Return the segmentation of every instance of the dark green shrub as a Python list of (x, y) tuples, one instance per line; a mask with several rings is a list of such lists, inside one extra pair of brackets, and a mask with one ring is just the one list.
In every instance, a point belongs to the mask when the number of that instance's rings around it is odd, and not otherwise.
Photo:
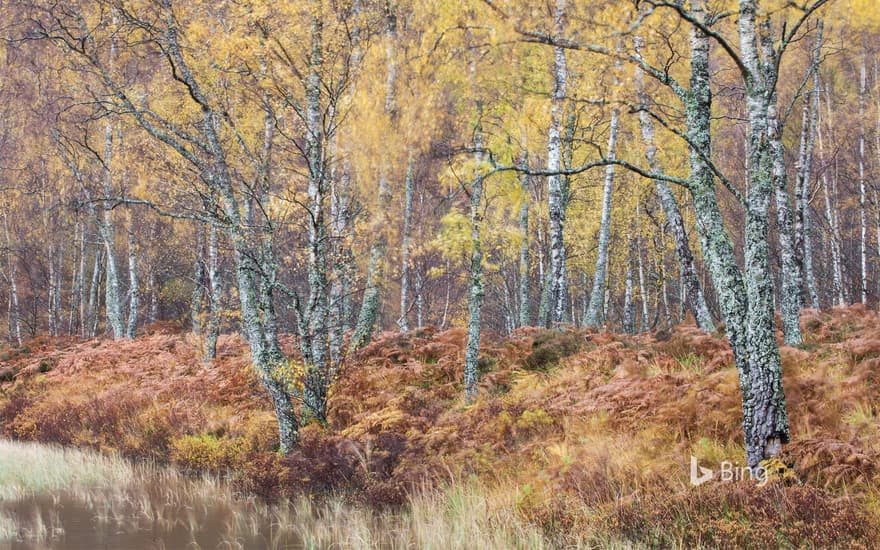
[(575, 354), (579, 351), (583, 343), (582, 337), (577, 333), (570, 331), (563, 332), (550, 330), (546, 330), (537, 335), (532, 344), (532, 350), (525, 360), (524, 367), (528, 370), (537, 370), (544, 371), (558, 364), (561, 359)]

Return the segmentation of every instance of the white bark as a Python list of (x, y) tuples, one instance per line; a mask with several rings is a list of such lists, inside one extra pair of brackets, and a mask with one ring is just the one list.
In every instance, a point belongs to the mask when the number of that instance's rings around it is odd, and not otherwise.
[(867, 247), (867, 210), (866, 206), (867, 198), (865, 167), (865, 101), (867, 90), (866, 65), (866, 58), (864, 55), (860, 67), (860, 74), (858, 100), (859, 108), (858, 172), (859, 176), (859, 214), (861, 270), (860, 285), (861, 303), (866, 305), (867, 301), (868, 276)]
[(3, 215), (4, 231), (6, 243), (6, 257), (8, 272), (7, 278), (10, 287), (10, 291), (8, 307), (8, 321), (9, 339), (20, 347), (22, 346), (22, 340), (20, 320), (20, 311), (17, 281), (17, 275), (18, 261), (13, 251), (13, 245), (9, 231), (8, 214), (4, 211)]
[(212, 224), (209, 229), (207, 275), (210, 294), (208, 325), (205, 336), (204, 360), (211, 363), (216, 357), (222, 311), (222, 301), (223, 286), (219, 269), (218, 232), (216, 226)]
[[(531, 326), (531, 294), (530, 289), (531, 285), (530, 276), (531, 266), (530, 261), (529, 217), (530, 197), (530, 176), (524, 172), (520, 177), (522, 197), (518, 221), (519, 234), (521, 239), (518, 272), (519, 285), (518, 289), (519, 311), (518, 325), (522, 326)], [(521, 161), (522, 169), (528, 170), (528, 152), (524, 151)]]
[[(673, 237), (682, 285), (682, 308), (686, 303), (693, 314), (698, 326), (704, 331), (713, 332), (715, 328), (698, 278), (693, 255), (684, 221), (676, 198), (666, 181), (655, 179), (655, 188)], [(639, 94), (639, 102), (643, 109), (639, 113), (641, 132), (649, 168), (656, 173), (662, 173), (663, 167), (657, 157), (657, 149), (654, 136), (654, 124), (650, 114), (645, 110), (649, 99), (644, 91), (643, 70), (636, 68), (636, 83)], [(637, 54), (642, 40), (637, 36), (636, 41)]]
[[(613, 189), (615, 169), (612, 163), (606, 167), (603, 191), (602, 209), (601, 216), (596, 264), (592, 291), (586, 316), (583, 324), (588, 327), (598, 327), (604, 322), (606, 307), (605, 292), (606, 288), (608, 255), (609, 249)], [(619, 108), (612, 108), (607, 152), (606, 157), (610, 160), (615, 160), (619, 126)]]
[[(548, 287), (548, 325), (553, 326), (563, 322), (566, 310), (567, 298), (566, 263), (564, 238), (565, 202), (564, 177), (558, 173), (548, 177), (548, 206), (550, 249), (550, 265), (547, 283)], [(547, 167), (549, 172), (558, 172), (562, 167), (562, 140), (561, 136), (563, 112), (565, 107), (567, 76), (566, 54), (564, 48), (557, 46), (554, 50), (554, 86), (548, 142), (548, 156)], [(554, 19), (554, 31), (557, 37), (561, 37), (565, 29), (565, 0), (557, 0)]]
[(126, 337), (133, 340), (136, 336), (139, 312), (140, 293), (138, 275), (138, 267), (136, 243), (133, 228), (129, 224), (128, 235), (128, 257), (129, 279), (129, 315), (126, 330)]
[[(822, 183), (825, 215), (829, 233), (827, 238), (830, 248), (833, 289), (834, 294), (833, 299), (838, 307), (844, 307), (846, 303), (843, 280), (841, 245), (841, 238), (837, 211), (832, 204), (833, 198), (836, 198), (836, 180), (832, 182), (829, 176), (830, 170), (826, 168), (822, 173)], [(817, 129), (817, 136), (821, 160), (824, 165), (828, 163), (823, 136), (821, 109), (817, 113), (818, 120)]]
[(408, 296), (409, 292), (410, 254), (410, 242), (411, 222), (414, 188), (413, 162), (410, 158), (405, 179), (405, 190), (404, 213), (403, 228), (401, 248), (401, 283), (400, 306), (400, 316), (397, 324), (402, 332), (407, 332), (409, 327), (407, 318), (409, 314), (409, 309)]
[(813, 265), (812, 232), (812, 216), (810, 207), (812, 166), (817, 130), (817, 121), (819, 106), (819, 67), (821, 56), (823, 25), (820, 19), (818, 26), (811, 67), (813, 87), (805, 99), (802, 111), (802, 131), (798, 162), (796, 190), (797, 202), (797, 212), (796, 243), (800, 244), (795, 248), (800, 252), (803, 269), (803, 277), (811, 307), (816, 310), (820, 307)]
[[(468, 335), (465, 353), (464, 382), (465, 386), (465, 395), (467, 403), (472, 403), (477, 394), (478, 368), (478, 361), (481, 333), (481, 310), (484, 293), (483, 278), (483, 259), (481, 235), (483, 216), (482, 208), (483, 180), (480, 174), (476, 172), (472, 183), (470, 197), (471, 243), (471, 249), (468, 309)], [(482, 130), (478, 119), (477, 126), (474, 131), (474, 147), (479, 151), (482, 146)], [(478, 151), (475, 156), (478, 171), (482, 156)], [(478, 105), (478, 117), (482, 114)]]

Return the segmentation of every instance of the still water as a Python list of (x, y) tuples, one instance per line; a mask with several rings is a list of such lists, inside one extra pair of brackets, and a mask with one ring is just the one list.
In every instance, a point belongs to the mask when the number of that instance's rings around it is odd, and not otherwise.
[[(159, 467), (131, 464), (123, 460), (70, 449), (0, 441), (0, 550), (32, 550), (55, 549), (85, 550), (224, 549), (246, 549), (352, 547), (351, 541), (328, 526), (350, 519), (372, 531), (368, 514), (347, 508), (343, 504), (315, 507), (308, 501), (269, 505), (257, 499), (236, 494), (226, 482), (214, 479), (193, 479)], [(368, 546), (377, 541), (364, 540)]]

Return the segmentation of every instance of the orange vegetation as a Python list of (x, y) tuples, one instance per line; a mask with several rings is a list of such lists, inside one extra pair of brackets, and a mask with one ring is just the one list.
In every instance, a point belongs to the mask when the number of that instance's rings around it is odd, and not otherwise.
[(877, 313), (855, 306), (830, 312), (806, 312), (802, 319), (807, 341), (802, 349), (781, 348), (793, 437), (767, 486), (715, 480), (694, 489), (688, 481), (690, 455), (711, 468), (726, 460), (742, 463), (738, 382), (729, 348), (723, 340), (688, 326), (633, 337), (586, 331), (553, 332), (527, 327), (504, 339), (487, 339), (481, 352), (480, 399), (471, 407), (463, 405), (461, 378), (465, 332), (459, 329), (442, 332), (429, 328), (404, 334), (385, 333), (347, 362), (331, 392), (329, 426), (304, 427), (299, 450), (283, 459), (273, 452), (276, 433), (270, 406), (250, 369), (244, 342), (236, 335), (221, 337), (218, 360), (212, 366), (199, 363), (196, 338), (159, 325), (134, 342), (45, 340), (31, 341), (24, 351), (3, 353), (0, 370), (8, 373), (0, 395), (0, 428), (7, 437), (85, 446), (173, 463), (183, 468), (228, 472), (242, 488), (273, 498), (295, 493), (343, 493), (353, 500), (379, 506), (400, 506), (413, 491), (473, 478), (523, 518), (536, 523), (563, 544), (579, 540), (630, 540), (653, 546), (763, 547), (790, 546), (869, 548), (876, 542), (880, 520), (880, 430), (876, 410), (880, 397), (880, 320)]

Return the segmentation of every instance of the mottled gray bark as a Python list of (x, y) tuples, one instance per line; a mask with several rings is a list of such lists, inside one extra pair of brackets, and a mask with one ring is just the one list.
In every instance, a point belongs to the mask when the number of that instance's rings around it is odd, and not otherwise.
[(530, 260), (529, 212), (531, 191), (529, 174), (525, 173), (528, 169), (528, 153), (524, 150), (521, 161), (521, 165), (524, 170), (520, 177), (522, 196), (522, 202), (519, 213), (518, 222), (519, 235), (521, 240), (518, 269), (518, 289), (519, 313), (518, 324), (522, 327), (531, 325), (531, 289), (530, 273), (531, 269)]
[(101, 273), (103, 268), (102, 261), (102, 248), (98, 248), (95, 252), (94, 262), (89, 293), (87, 323), (85, 329), (85, 338), (93, 338), (96, 334), (98, 302), (98, 295), (100, 284)]
[(316, 15), (312, 21), (312, 41), (308, 75), (306, 83), (306, 155), (308, 163), (309, 233), (309, 259), (308, 264), (309, 300), (305, 318), (306, 333), (300, 335), (306, 366), (303, 401), (303, 414), (305, 418), (313, 418), (322, 423), (326, 422), (326, 401), (329, 382), (329, 288), (327, 259), (329, 242), (325, 211), (328, 192), (323, 153), (324, 133), (322, 117), (322, 95), (320, 71), (323, 63), (323, 25)]
[[(828, 177), (831, 170), (825, 169), (822, 173), (822, 183), (824, 203), (824, 209), (828, 230), (827, 241), (829, 245), (830, 253), (833, 289), (832, 301), (839, 307), (843, 307), (847, 304), (844, 292), (841, 249), (841, 240), (837, 210), (832, 204), (832, 200), (836, 195), (836, 175), (834, 180)], [(820, 108), (818, 112), (817, 137), (822, 164), (827, 164), (828, 160), (824, 144), (822, 124), (822, 112)]]
[[(567, 298), (566, 263), (564, 237), (565, 209), (566, 208), (564, 175), (557, 174), (562, 167), (562, 121), (566, 95), (567, 71), (565, 49), (557, 46), (554, 50), (554, 86), (548, 142), (548, 156), (547, 165), (548, 171), (557, 173), (548, 177), (548, 204), (550, 255), (550, 264), (546, 288), (548, 292), (546, 308), (549, 314), (546, 320), (548, 326), (554, 326), (563, 322), (566, 310)], [(561, 37), (565, 28), (565, 0), (557, 0), (554, 18), (554, 33)]]
[(20, 316), (20, 311), (17, 280), (17, 273), (18, 263), (13, 250), (13, 246), (9, 230), (8, 215), (4, 210), (3, 215), (4, 231), (6, 243), (6, 257), (8, 272), (6, 277), (10, 287), (10, 291), (8, 303), (8, 319), (9, 339), (21, 348), (22, 342)]
[(128, 257), (129, 279), (129, 313), (128, 322), (126, 328), (126, 334), (127, 338), (132, 339), (136, 336), (139, 313), (139, 293), (138, 266), (136, 248), (136, 243), (133, 228), (129, 224), (128, 235)]
[(775, 335), (772, 280), (769, 264), (769, 206), (773, 188), (774, 156), (769, 126), (771, 105), (775, 100), (775, 84), (778, 78), (777, 55), (774, 49), (769, 19), (762, 20), (760, 33), (756, 22), (757, 0), (740, 0), (738, 28), (746, 89), (749, 123), (748, 153), (750, 169), (750, 181), (746, 217), (745, 279), (748, 308), (746, 319), (748, 351), (748, 369), (740, 369), (740, 382), (743, 394), (743, 419), (748, 465), (754, 469), (764, 459), (776, 456), (780, 451), (781, 445), (789, 440), (789, 428), (782, 382), (781, 362)]
[(208, 322), (205, 333), (204, 361), (209, 362), (213, 361), (216, 357), (222, 311), (222, 306), (221, 302), (223, 289), (219, 267), (218, 230), (214, 223), (209, 228), (207, 274), (207, 278), (210, 295)]
[(409, 292), (410, 254), (410, 241), (411, 223), (414, 189), (413, 161), (410, 158), (405, 179), (405, 191), (404, 214), (401, 249), (401, 283), (400, 306), (400, 316), (397, 324), (402, 332), (407, 332), (409, 327), (407, 318), (409, 314), (409, 309), (408, 296)]
[[(801, 293), (802, 281), (801, 272), (797, 259), (793, 218), (788, 187), (788, 180), (784, 157), (783, 132), (782, 122), (778, 116), (777, 94), (768, 92), (771, 96), (767, 106), (767, 136), (769, 140), (769, 148), (772, 159), (771, 175), (775, 192), (775, 196), (781, 265), (780, 275), (781, 283), (780, 309), (785, 344), (795, 346), (803, 343), (800, 327)], [(772, 51), (765, 54), (765, 63), (771, 63), (767, 59), (772, 59)]]
[(817, 33), (810, 70), (812, 74), (813, 86), (804, 101), (802, 112), (802, 131), (798, 158), (797, 175), (795, 190), (797, 198), (796, 239), (796, 251), (800, 252), (803, 278), (812, 309), (816, 309), (820, 307), (813, 265), (812, 228), (812, 215), (810, 206), (812, 166), (817, 130), (817, 123), (819, 104), (819, 67), (821, 56), (823, 25), (821, 19), (818, 23)]
[[(606, 286), (612, 204), (612, 199), (615, 169), (613, 164), (609, 164), (606, 168), (603, 190), (603, 196), (596, 264), (593, 285), (590, 297), (590, 301), (584, 321), (585, 327), (599, 327), (604, 321), (605, 301), (604, 297)], [(608, 146), (606, 158), (610, 160), (615, 160), (619, 125), (619, 111), (618, 107), (612, 107)]]
[(861, 263), (860, 284), (861, 304), (867, 304), (868, 274), (867, 249), (867, 193), (865, 169), (865, 104), (867, 89), (866, 66), (866, 54), (864, 54), (860, 66), (859, 88), (858, 97), (859, 122), (858, 159), (859, 195), (859, 218), (860, 240), (860, 255)]
[[(655, 188), (672, 234), (687, 306), (693, 314), (698, 326), (704, 331), (712, 332), (716, 329), (708, 308), (698, 276), (685, 225), (676, 197), (666, 182), (655, 178)], [(649, 98), (644, 90), (643, 75), (641, 68), (636, 68), (636, 83), (639, 94), (639, 103), (643, 107), (639, 114), (641, 132), (649, 168), (656, 173), (662, 173), (664, 168), (657, 157), (657, 149), (654, 136), (654, 124), (650, 114), (646, 109)], [(642, 39), (636, 37), (637, 53)]]
[[(478, 368), (478, 361), (481, 333), (481, 310), (484, 293), (483, 272), (483, 257), (481, 235), (483, 216), (482, 208), (483, 179), (480, 173), (475, 173), (470, 194), (471, 252), (469, 275), (468, 314), (468, 331), (465, 355), (464, 378), (466, 403), (472, 403), (477, 396)], [(478, 152), (482, 147), (482, 130), (479, 118), (474, 133), (474, 147)], [(478, 171), (483, 154), (476, 152), (475, 157)], [(478, 106), (478, 118), (482, 114)]]
[(196, 254), (194, 263), (193, 278), (193, 290), (190, 303), (190, 315), (193, 335), (200, 336), (202, 332), (203, 302), (204, 288), (204, 259), (203, 228), (199, 226), (195, 229), (196, 237)]
[(629, 254), (627, 259), (624, 284), (625, 288), (624, 293), (624, 300), (622, 320), (623, 331), (628, 334), (635, 334), (635, 307), (633, 294), (634, 294), (632, 270), (632, 256), (635, 248), (633, 239), (627, 236), (629, 250)]
[[(389, 208), (392, 195), (387, 166), (382, 166), (379, 179), (378, 200), (373, 224), (377, 235), (371, 246), (366, 283), (361, 307), (350, 344), (351, 351), (358, 349), (370, 343), (378, 317), (382, 290), (387, 239), (385, 228), (386, 222), (386, 214)], [(396, 90), (397, 86), (397, 61), (396, 57), (397, 35), (396, 15), (391, 4), (386, 4), (386, 25), (384, 35), (386, 51), (386, 72), (385, 113), (392, 121), (392, 126), (396, 126), (397, 116)]]
[(85, 266), (85, 228), (83, 223), (78, 220), (75, 224), (75, 230), (73, 242), (75, 252), (73, 266), (73, 280), (70, 298), (70, 308), (68, 316), (68, 335), (73, 336), (76, 332), (75, 318), (79, 315), (79, 322), (82, 323), (84, 308), (84, 288)]
[[(48, 311), (47, 320), (49, 336), (58, 336), (58, 326), (59, 320), (56, 299), (56, 286), (58, 283), (56, 276), (56, 248), (54, 242), (50, 241), (49, 246), (47, 262), (48, 270), (48, 284), (47, 307)], [(43, 223), (48, 223), (45, 219)]]
[(350, 165), (346, 160), (342, 165), (339, 176), (331, 176), (331, 224), (333, 239), (334, 268), (331, 287), (330, 352), (332, 365), (338, 365), (341, 359), (344, 335), (350, 330), (352, 289), (355, 271), (354, 258), (351, 246), (352, 217), (351, 202), (351, 188)]
[(155, 272), (155, 270), (151, 268), (149, 282), (150, 294), (149, 323), (152, 324), (157, 322), (159, 314), (159, 290)]

